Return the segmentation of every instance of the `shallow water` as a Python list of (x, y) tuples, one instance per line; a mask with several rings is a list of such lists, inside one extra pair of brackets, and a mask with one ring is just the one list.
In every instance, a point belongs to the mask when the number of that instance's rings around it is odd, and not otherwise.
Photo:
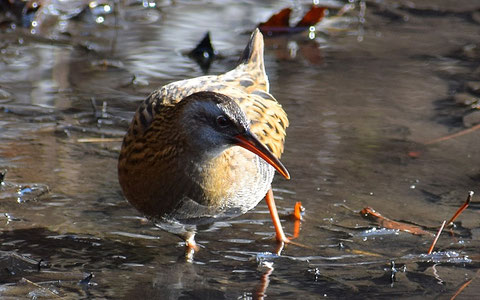
[[(4, 297), (61, 297), (192, 299), (306, 298), (451, 298), (463, 283), (474, 279), (460, 295), (465, 298), (480, 294), (479, 263), (479, 206), (476, 199), (459, 218), (456, 229), (441, 236), (434, 255), (425, 255), (434, 236), (416, 235), (384, 228), (357, 213), (368, 205), (390, 219), (417, 224), (434, 234), (443, 220), (450, 218), (472, 190), (479, 193), (480, 165), (479, 131), (426, 146), (425, 142), (466, 129), (465, 117), (476, 109), (455, 104), (452, 95), (463, 93), (476, 97), (465, 84), (480, 81), (480, 53), (478, 5), (463, 0), (454, 5), (433, 0), (413, 9), (409, 3), (367, 2), (363, 12), (361, 2), (341, 19), (330, 17), (318, 26), (315, 39), (308, 39), (308, 33), (267, 38), (265, 56), (272, 93), (287, 111), (290, 121), (283, 160), (293, 180), (274, 179), (274, 191), (281, 216), (289, 216), (297, 200), (307, 209), (297, 242), (309, 247), (287, 246), (278, 257), (267, 207), (264, 202), (245, 215), (200, 231), (196, 240), (203, 246), (191, 264), (183, 260), (183, 245), (178, 238), (153, 227), (123, 199), (116, 177), (116, 161), (121, 142), (84, 142), (84, 138), (121, 138), (138, 103), (151, 91), (171, 81), (203, 75), (202, 69), (186, 55), (209, 29), (219, 56), (207, 73), (217, 75), (233, 68), (254, 26), (291, 3), (287, 1), (239, 3), (235, 1), (157, 2), (156, 8), (146, 8), (134, 0), (105, 15), (103, 24), (96, 24), (92, 16), (48, 26), (47, 20), (31, 35), (31, 28), (1, 29), (0, 38), (0, 168), (9, 170), (0, 191), (0, 262), (2, 267), (0, 293)], [(285, 217), (283, 224), (289, 236), (294, 232), (294, 222)], [(94, 278), (83, 280), (91, 272)]]

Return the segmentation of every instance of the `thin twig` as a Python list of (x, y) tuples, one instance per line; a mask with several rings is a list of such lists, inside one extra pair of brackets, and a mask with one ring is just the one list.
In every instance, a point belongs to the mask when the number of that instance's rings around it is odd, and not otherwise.
[(473, 281), (473, 278), (464, 283), (450, 299), (450, 300), (454, 300), (469, 284)]
[(81, 138), (76, 140), (79, 143), (95, 143), (112, 142), (120, 142), (124, 139), (120, 138)]
[(437, 242), (439, 237), (445, 226), (446, 222), (445, 220), (444, 220), (438, 232), (437, 233), (433, 242), (429, 249), (427, 254), (430, 255), (432, 252)]
[(472, 132), (476, 130), (480, 129), (480, 124), (478, 124), (474, 126), (453, 134), (439, 138), (429, 141), (428, 141), (423, 144), (428, 145), (440, 142), (464, 135)]
[(480, 270), (477, 270), (477, 271), (473, 277), (469, 280), (460, 286), (460, 287), (457, 291), (450, 299), (450, 300), (454, 300), (471, 282), (479, 275)]
[(431, 233), (424, 230), (418, 226), (413, 225), (405, 223), (394, 221), (383, 216), (372, 208), (370, 207), (366, 207), (359, 212), (364, 217), (369, 219), (379, 224), (383, 228), (399, 230), (413, 234), (418, 235), (423, 235), (425, 234), (432, 235)]
[(96, 101), (94, 97), (91, 97), (90, 102), (92, 109), (93, 112), (93, 116), (96, 117), (97, 115), (97, 110), (98, 112), (96, 105)]
[(447, 226), (452, 226), (454, 221), (455, 221), (460, 214), (468, 207), (472, 199), (472, 197), (474, 193), (473, 191), (470, 191), (466, 200), (463, 204), (455, 213), (452, 217), (447, 223)]
[(62, 298), (61, 296), (55, 293), (49, 289), (42, 286), (34, 282), (33, 282), (26, 278), (22, 278), (25, 282), (30, 284), (36, 287), (42, 289), (40, 290), (45, 290), (49, 292), (49, 293), (57, 298)]

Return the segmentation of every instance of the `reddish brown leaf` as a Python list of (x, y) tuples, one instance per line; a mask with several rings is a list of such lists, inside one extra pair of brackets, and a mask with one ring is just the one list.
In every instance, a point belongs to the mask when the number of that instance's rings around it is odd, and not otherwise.
[(362, 216), (367, 218), (377, 223), (382, 227), (389, 229), (394, 229), (399, 230), (410, 233), (416, 235), (423, 235), (425, 234), (432, 235), (431, 233), (424, 230), (417, 226), (412, 225), (391, 220), (383, 216), (370, 207), (365, 207), (367, 208), (362, 209), (360, 213)]
[(416, 158), (420, 157), (421, 153), (420, 151), (410, 151), (409, 153), (408, 151), (408, 156), (412, 158)]
[(302, 19), (296, 26), (297, 28), (300, 27), (308, 27), (313, 26), (316, 24), (324, 17), (325, 13), (326, 7), (322, 7), (312, 6), (312, 8), (306, 13)]
[(263, 26), (267, 28), (270, 27), (276, 28), (289, 27), (289, 21), (290, 15), (292, 10), (289, 8), (285, 8), (276, 14), (272, 15), (266, 22), (258, 24), (260, 29), (261, 31)]

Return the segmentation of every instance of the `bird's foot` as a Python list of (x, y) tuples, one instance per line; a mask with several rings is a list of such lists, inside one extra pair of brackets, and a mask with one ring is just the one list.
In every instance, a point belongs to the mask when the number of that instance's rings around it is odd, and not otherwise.
[(276, 233), (276, 234), (275, 238), (278, 243), (287, 244), (291, 243), (292, 242), (290, 238), (288, 238), (284, 233), (282, 228), (282, 231)]
[(282, 230), (282, 234), (279, 235), (278, 232), (276, 236), (277, 246), (275, 253), (278, 255), (281, 255), (281, 251), (282, 252), (285, 245), (293, 243), (291, 239), (287, 238), (283, 232)]
[(283, 250), (284, 246), (289, 244), (297, 246), (302, 248), (314, 250), (314, 247), (309, 246), (304, 244), (293, 241), (293, 238), (295, 238), (295, 237), (289, 238), (284, 235), (283, 237), (276, 236), (277, 244), (276, 252), (274, 252), (278, 255), (280, 255)]

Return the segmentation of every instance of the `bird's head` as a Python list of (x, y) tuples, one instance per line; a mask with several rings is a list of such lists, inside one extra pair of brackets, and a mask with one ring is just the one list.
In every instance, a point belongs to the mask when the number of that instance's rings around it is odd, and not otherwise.
[(290, 176), (288, 171), (279, 160), (258, 139), (250, 130), (250, 124), (245, 114), (236, 102), (231, 98), (223, 94), (212, 92), (197, 92), (183, 99), (179, 104), (180, 114), (181, 112), (180, 124), (187, 136), (187, 141), (196, 152), (205, 157), (213, 157), (218, 155), (225, 150), (234, 145), (240, 146), (252, 152), (260, 157), (275, 168), (282, 175), (289, 180)]

